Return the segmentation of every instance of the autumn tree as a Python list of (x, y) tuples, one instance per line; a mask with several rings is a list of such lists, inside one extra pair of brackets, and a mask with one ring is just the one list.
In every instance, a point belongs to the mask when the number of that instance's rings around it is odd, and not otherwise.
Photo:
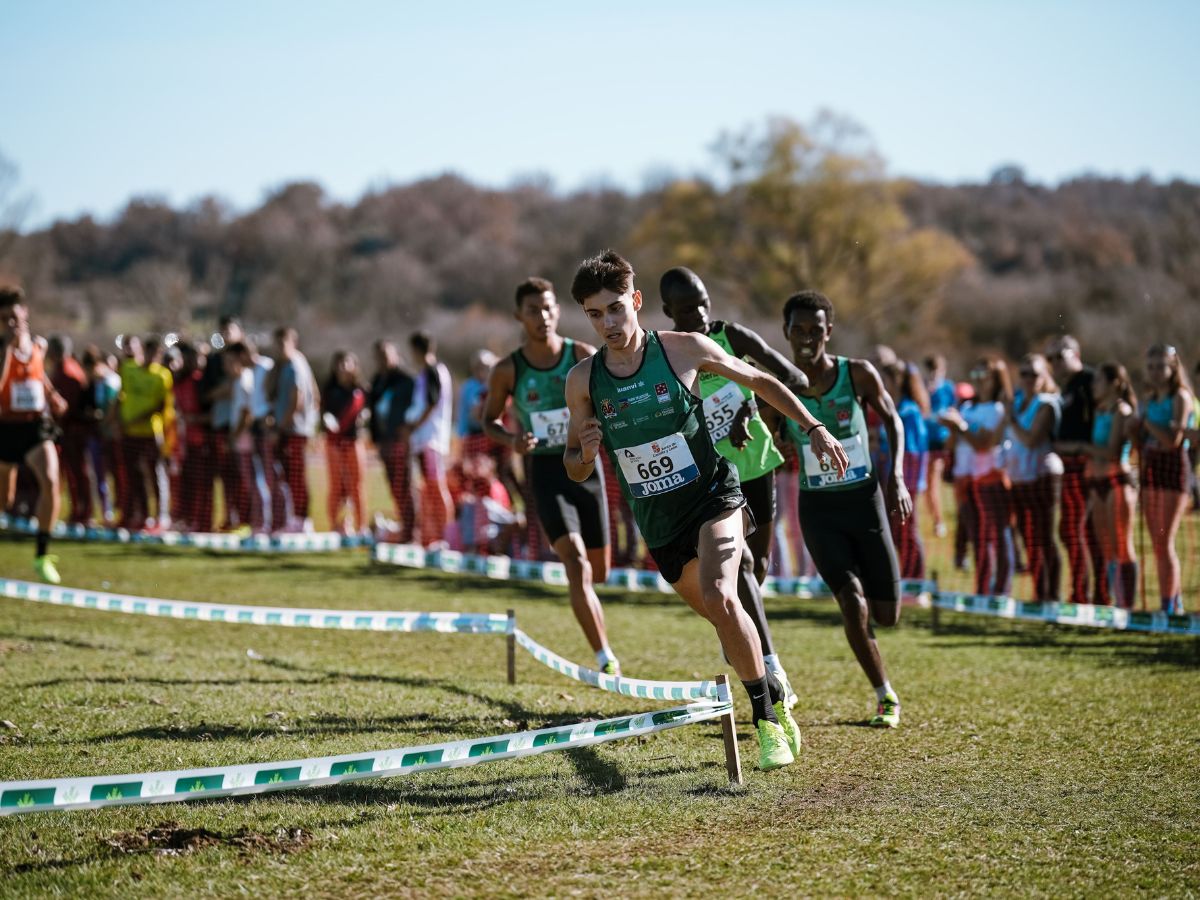
[(723, 135), (712, 148), (722, 172), (717, 180), (691, 179), (668, 183), (635, 232), (635, 243), (664, 265), (683, 264), (728, 283), (753, 310), (775, 313), (785, 297), (800, 289), (816, 288), (834, 297), (843, 318), (852, 318), (868, 336), (883, 338), (936, 324), (940, 300), (949, 281), (972, 262), (970, 255), (956, 240), (937, 230), (913, 227), (898, 199), (903, 186), (887, 179), (882, 161), (859, 126), (826, 112), (808, 126), (786, 119), (770, 119), (765, 125)]

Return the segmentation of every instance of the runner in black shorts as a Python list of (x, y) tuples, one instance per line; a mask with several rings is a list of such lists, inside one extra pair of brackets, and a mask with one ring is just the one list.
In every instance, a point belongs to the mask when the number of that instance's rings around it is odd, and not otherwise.
[(573, 533), (581, 537), (585, 548), (589, 550), (606, 551), (609, 543), (609, 523), (603, 476), (580, 483), (574, 482), (568, 477), (562, 464), (561, 454), (534, 454), (530, 456), (530, 476), (535, 487), (534, 494), (537, 515), (549, 543), (553, 546), (563, 537)]
[[(557, 331), (560, 310), (551, 282), (541, 278), (529, 278), (516, 287), (514, 316), (525, 330), (522, 346), (496, 364), (489, 379), (483, 419), (485, 433), (495, 441), (529, 457), (529, 476), (538, 517), (547, 538), (566, 569), (573, 611), (596, 657), (599, 669), (609, 674), (620, 674), (620, 665), (608, 644), (602, 608), (593, 584), (607, 581), (609, 565), (609, 530), (603, 475), (599, 468), (590, 479), (578, 484), (567, 476), (562, 459), (569, 416), (564, 392), (567, 374), (576, 362), (593, 354), (594, 347), (560, 336)], [(510, 396), (519, 429), (514, 435), (502, 422)]]
[(799, 448), (802, 466), (799, 511), (805, 541), (819, 573), (836, 596), (843, 613), (845, 633), (859, 663), (876, 691), (877, 708), (869, 724), (879, 727), (897, 727), (900, 719), (900, 701), (890, 685), (870, 621), (887, 626), (897, 624), (900, 613), (899, 566), (889, 527), (888, 510), (905, 520), (912, 512), (912, 501), (903, 479), (902, 454), (895, 454), (885, 488), (881, 489), (868, 444), (864, 405), (869, 405), (883, 421), (889, 447), (903, 447), (903, 424), (875, 368), (868, 361), (827, 355), (825, 347), (833, 329), (834, 309), (828, 298), (815, 291), (804, 291), (789, 298), (784, 307), (784, 333), (792, 348), (794, 360), (808, 378), (811, 386), (801, 393), (800, 402), (839, 439), (850, 463), (844, 477), (838, 477), (810, 448), (808, 438), (786, 422), (786, 434)]
[(701, 373), (714, 373), (758, 394), (789, 418), (801, 421), (812, 441), (811, 450), (835, 472), (845, 472), (846, 458), (841, 446), (775, 377), (726, 352), (711, 339), (701, 334), (645, 331), (638, 319), (643, 297), (634, 286), (632, 266), (611, 250), (582, 263), (570, 288), (604, 345), (602, 351), (578, 363), (569, 373), (566, 391), (570, 414), (564, 461), (569, 476), (581, 482), (594, 475), (602, 446), (612, 462), (644, 540), (676, 592), (714, 627), (730, 662), (747, 691), (760, 747), (760, 769), (772, 769), (793, 763), (802, 741), (779, 680), (765, 667), (759, 635), (738, 600), (738, 581), (745, 545), (744, 499), (731, 464), (717, 452), (698, 391)]
[[(714, 373), (703, 372), (699, 377), (699, 391), (708, 428), (719, 454), (736, 469), (742, 492), (756, 528), (745, 537), (747, 552), (739, 582), (739, 599), (758, 630), (767, 667), (784, 683), (790, 708), (798, 701), (776, 652), (763, 606), (760, 586), (766, 577), (773, 535), (776, 504), (774, 471), (785, 462), (758, 410), (753, 393)], [(703, 282), (691, 269), (677, 266), (664, 273), (659, 282), (664, 312), (670, 317), (678, 331), (705, 334), (729, 354), (754, 363), (769, 372), (795, 394), (809, 384), (803, 373), (769, 345), (754, 331), (736, 323), (710, 320), (711, 302)]]
[(41, 580), (55, 584), (60, 583), (56, 557), (48, 552), (50, 537), (58, 517), (60, 500), (58, 455), (54, 442), (58, 432), (50, 414), (64, 415), (67, 404), (54, 388), (45, 370), (43, 349), (34, 339), (29, 329), (28, 314), (23, 291), (17, 287), (0, 286), (0, 489), (3, 493), (2, 508), (11, 507), (15, 493), (18, 467), (24, 463), (38, 482), (38, 497), (35, 510), (37, 525), (34, 568)]

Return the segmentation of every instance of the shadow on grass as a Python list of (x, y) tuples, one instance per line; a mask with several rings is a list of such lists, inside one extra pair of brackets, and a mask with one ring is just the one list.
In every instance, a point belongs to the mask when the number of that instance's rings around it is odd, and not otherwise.
[(1035, 648), (1077, 655), (1101, 666), (1122, 665), (1135, 666), (1144, 665), (1183, 668), (1200, 668), (1200, 638), (1193, 636), (1116, 632), (1052, 624), (959, 620), (943, 621), (929, 645), (951, 643), (955, 648), (990, 647)]
[(55, 644), (77, 649), (127, 653), (142, 656), (151, 655), (151, 651), (140, 649), (130, 649), (129, 647), (97, 643), (71, 638), (49, 635), (34, 635), (10, 631), (0, 631), (0, 638), (35, 643), (42, 643)]

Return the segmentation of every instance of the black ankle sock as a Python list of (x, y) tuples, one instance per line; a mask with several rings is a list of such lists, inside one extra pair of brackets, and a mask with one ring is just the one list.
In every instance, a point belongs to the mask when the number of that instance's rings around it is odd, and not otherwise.
[(763, 720), (778, 724), (778, 719), (775, 713), (769, 696), (768, 679), (764, 677), (753, 681), (742, 681), (743, 685), (749, 696), (752, 707), (752, 720), (754, 725)]
[(38, 531), (36, 534), (36, 556), (39, 557), (46, 555), (50, 539), (50, 534), (45, 531)]
[(768, 689), (768, 695), (769, 699), (772, 704), (784, 700), (784, 696), (782, 684), (772, 672), (768, 669), (766, 671), (765, 678)]

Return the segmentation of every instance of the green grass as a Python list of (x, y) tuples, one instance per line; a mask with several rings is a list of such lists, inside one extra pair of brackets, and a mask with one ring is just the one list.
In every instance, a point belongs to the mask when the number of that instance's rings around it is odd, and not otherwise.
[[(452, 771), (239, 799), (12, 817), (0, 820), (0, 894), (7, 896), (386, 895), (660, 896), (665, 895), (1194, 895), (1200, 891), (1197, 760), (1200, 677), (1195, 639), (1082, 631), (945, 614), (945, 632), (931, 634), (926, 613), (907, 611), (905, 624), (880, 636), (894, 682), (904, 701), (904, 725), (890, 734), (861, 727), (874, 700), (827, 601), (774, 601), (776, 640), (799, 694), (805, 753), (795, 766), (767, 775), (749, 771), (745, 788), (726, 786), (718, 726), (706, 724), (596, 747)], [(0, 715), (17, 729), (0, 728), (0, 780), (156, 770), (356, 752), (489, 734), (655, 708), (655, 703), (606, 694), (567, 680), (520, 654), (516, 687), (504, 683), (504, 639), (491, 636), (347, 633), (160, 620), (0, 599)], [(522, 626), (543, 643), (582, 663), (590, 658), (560, 590), (366, 566), (365, 554), (290, 557), (230, 556), (156, 548), (61, 544), (65, 583), (141, 595), (285, 605), (498, 611), (515, 606)], [(723, 669), (711, 629), (670, 597), (608, 593), (606, 607), (614, 646), (629, 674), (655, 678), (708, 677)], [(26, 542), (0, 541), (0, 572), (26, 578), (32, 549)], [(752, 741), (743, 741), (744, 763), (752, 770)], [(738, 689), (742, 738), (748, 706)]]

